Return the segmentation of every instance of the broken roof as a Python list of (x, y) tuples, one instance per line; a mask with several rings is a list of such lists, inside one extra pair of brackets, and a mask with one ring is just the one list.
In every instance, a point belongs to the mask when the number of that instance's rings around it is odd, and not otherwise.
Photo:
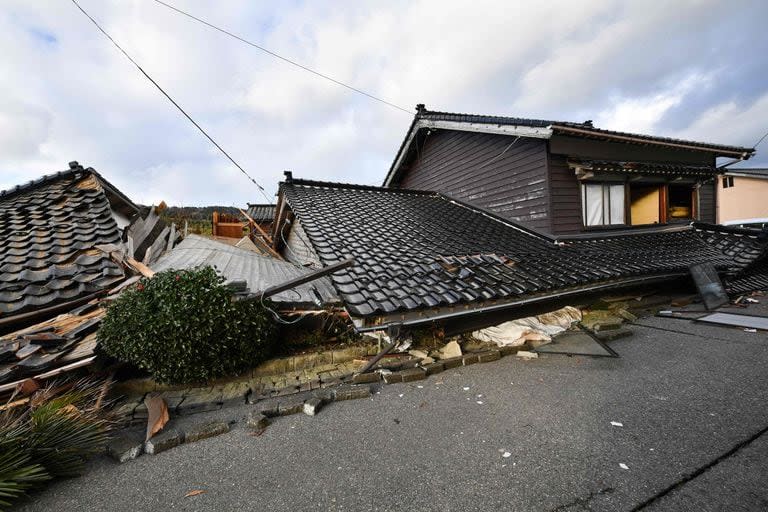
[(127, 199), (91, 168), (85, 169), (74, 161), (68, 171), (50, 175), (24, 185), (0, 192), (0, 323), (23, 313), (80, 299), (105, 289), (124, 277), (123, 269), (95, 246), (120, 243), (120, 233), (112, 210), (138, 211), (137, 207)]
[(509, 307), (523, 301), (558, 296), (576, 291), (635, 283), (653, 278), (687, 275), (689, 265), (708, 260), (724, 271), (739, 271), (764, 254), (765, 242), (752, 238), (738, 238), (747, 244), (723, 243), (720, 236), (703, 229), (691, 229), (639, 238), (591, 240), (560, 246), (552, 239), (483, 210), (438, 193), (362, 186), (292, 179), (280, 185), (280, 194), (295, 214), (322, 263), (328, 265), (350, 257), (355, 257), (355, 266), (332, 274), (333, 283), (350, 315), (360, 318), (382, 317), (377, 321), (412, 312), (422, 313), (413, 323), (485, 309)]
[(754, 148), (694, 141), (595, 128), (590, 120), (582, 123), (551, 120), (430, 111), (420, 104), (409, 129), (397, 153), (384, 182), (384, 186), (389, 186), (395, 181), (396, 175), (405, 156), (409, 152), (418, 132), (425, 129), (441, 129), (469, 131), (548, 139), (555, 135), (563, 135), (632, 144), (662, 146), (691, 151), (704, 151), (725, 157), (747, 159), (755, 152)]
[[(196, 235), (191, 234), (170, 251), (164, 254), (151, 268), (157, 272), (170, 269), (188, 269), (204, 266), (213, 266), (228, 281), (246, 281), (251, 293), (257, 293), (275, 285), (280, 284), (304, 275), (311, 271), (287, 262)], [(295, 305), (313, 305), (319, 299), (323, 305), (339, 302), (336, 293), (327, 278), (321, 278), (315, 281), (275, 295), (270, 298), (274, 302)]]
[(247, 212), (248, 216), (256, 222), (259, 223), (264, 223), (273, 222), (275, 215), (275, 210), (276, 206), (273, 204), (250, 204), (249, 202)]

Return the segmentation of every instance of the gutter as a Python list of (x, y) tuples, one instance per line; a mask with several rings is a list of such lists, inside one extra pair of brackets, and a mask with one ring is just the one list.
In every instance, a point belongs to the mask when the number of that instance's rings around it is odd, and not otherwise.
[(607, 133), (603, 131), (584, 129), (560, 125), (553, 125), (551, 128), (556, 131), (595, 137), (600, 137), (619, 141), (651, 145), (655, 145), (680, 149), (696, 151), (702, 151), (726, 155), (732, 155), (740, 160), (748, 160), (756, 150), (743, 147), (743, 150), (733, 149), (725, 149), (725, 147), (699, 145), (695, 144), (687, 144), (650, 139), (634, 136)]
[(498, 312), (516, 307), (544, 302), (549, 300), (572, 296), (601, 290), (622, 288), (636, 284), (645, 284), (665, 281), (671, 278), (678, 278), (688, 274), (681, 272), (658, 276), (651, 278), (639, 277), (617, 283), (606, 283), (548, 295), (505, 303), (482, 307), (473, 310), (440, 314), (423, 318), (400, 321), (392, 321), (378, 325), (355, 328), (356, 332), (368, 332), (384, 330), (393, 325), (412, 326), (430, 322), (443, 321), (465, 316), (477, 315), (485, 313)]

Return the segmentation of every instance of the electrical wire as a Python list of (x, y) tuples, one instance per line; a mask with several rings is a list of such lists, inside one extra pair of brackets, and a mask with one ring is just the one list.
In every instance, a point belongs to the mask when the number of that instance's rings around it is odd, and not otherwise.
[(413, 113), (407, 109), (369, 93), (301, 64), (233, 33), (171, 5), (161, 0), (155, 0), (155, 2), (164, 6), (169, 9), (205, 25), (213, 29), (240, 41), (285, 62), (331, 82), (386, 105), (404, 112), (410, 116)]
[(264, 188), (249, 175), (242, 166), (235, 161), (233, 157), (218, 144), (186, 111), (156, 82), (100, 25), (97, 21), (84, 10), (76, 0), (71, 0), (74, 4), (97, 28), (101, 33), (109, 39), (112, 43), (163, 95), (193, 124), (222, 154), (242, 173), (258, 188), (269, 204), (274, 204), (267, 195)]
[(762, 143), (765, 138), (768, 137), (768, 132), (767, 132), (757, 141), (758, 142), (751, 147), (754, 149), (756, 149), (759, 144)]
[(500, 158), (521, 138), (518, 135), (502, 152), (489, 160), (480, 165), (475, 171), (475, 172), (479, 170), (484, 168)]

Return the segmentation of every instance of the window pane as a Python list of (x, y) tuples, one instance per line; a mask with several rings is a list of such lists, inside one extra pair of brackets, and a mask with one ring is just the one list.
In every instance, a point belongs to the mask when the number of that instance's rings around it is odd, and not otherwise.
[(585, 185), (585, 203), (583, 206), (586, 220), (585, 225), (588, 226), (595, 226), (603, 224), (603, 196), (602, 185), (589, 184)]
[(625, 194), (624, 185), (610, 185), (610, 224), (625, 224), (624, 214), (625, 216)]

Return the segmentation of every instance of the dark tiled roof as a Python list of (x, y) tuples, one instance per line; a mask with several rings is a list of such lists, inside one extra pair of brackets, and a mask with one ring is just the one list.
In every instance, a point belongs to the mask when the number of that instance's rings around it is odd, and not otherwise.
[(107, 256), (94, 247), (99, 244), (120, 243), (120, 235), (112, 214), (109, 202), (96, 174), (90, 170), (77, 167), (65, 172), (47, 176), (39, 180), (0, 193), (0, 318), (74, 299), (96, 292), (123, 278), (123, 270)]
[(738, 146), (717, 144), (641, 134), (595, 128), (590, 121), (581, 123), (566, 121), (559, 121), (500, 116), (494, 116), (458, 113), (438, 112), (425, 110), (417, 114), (419, 118), (426, 119), (497, 125), (507, 125), (537, 127), (545, 127), (552, 126), (556, 133), (559, 127), (563, 128), (563, 132), (570, 128), (586, 131), (585, 136), (591, 135), (597, 137), (601, 135), (626, 137), (640, 139), (650, 142), (654, 142), (689, 145), (720, 151), (724, 151), (744, 153), (753, 153), (755, 149)]
[(274, 219), (276, 206), (272, 204), (248, 204), (247, 214), (255, 221), (258, 223), (263, 223), (272, 222)]
[(693, 229), (643, 237), (581, 241), (560, 247), (550, 239), (486, 212), (435, 193), (293, 180), (281, 185), (281, 191), (301, 223), (321, 261), (327, 265), (349, 257), (355, 257), (356, 265), (332, 276), (333, 283), (351, 314), (360, 317), (470, 303), (478, 306), (489, 301), (512, 301), (532, 296), (556, 293), (600, 283), (610, 283), (645, 276), (651, 277), (687, 273), (690, 264), (701, 261), (712, 261), (721, 271), (739, 267), (737, 251), (727, 255), (727, 249), (709, 242)]

